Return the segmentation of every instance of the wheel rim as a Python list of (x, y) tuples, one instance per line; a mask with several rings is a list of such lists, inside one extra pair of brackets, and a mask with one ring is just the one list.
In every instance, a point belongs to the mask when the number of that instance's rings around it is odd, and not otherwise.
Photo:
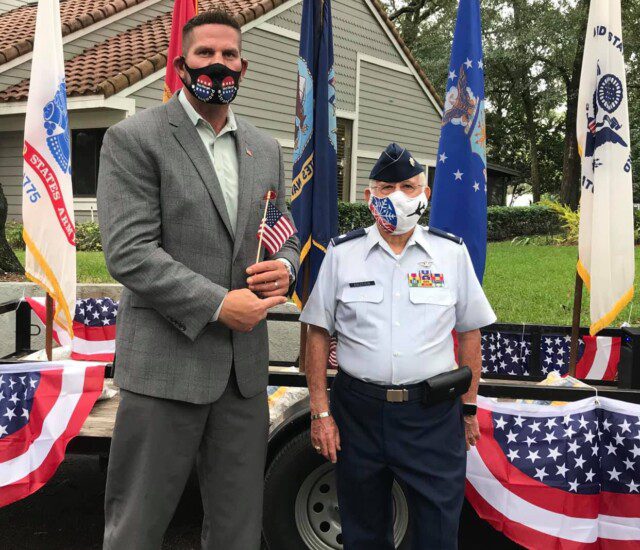
[[(339, 550), (343, 548), (338, 503), (333, 464), (325, 463), (309, 474), (301, 486), (296, 499), (295, 508), (295, 518), (298, 531), (302, 540), (310, 550)], [(398, 547), (406, 533), (408, 525), (408, 506), (403, 492), (399, 485), (394, 481), (392, 492), (394, 512), (394, 522), (393, 529), (395, 546)]]

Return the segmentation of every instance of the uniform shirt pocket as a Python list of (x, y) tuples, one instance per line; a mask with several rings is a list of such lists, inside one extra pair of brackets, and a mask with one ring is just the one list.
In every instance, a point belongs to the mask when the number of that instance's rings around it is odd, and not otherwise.
[(450, 289), (442, 288), (409, 288), (409, 298), (416, 313), (415, 318), (417, 323), (421, 318), (423, 325), (418, 334), (425, 335), (428, 340), (437, 341), (449, 334), (455, 322), (455, 295)]
[(410, 288), (409, 293), (410, 301), (414, 304), (426, 304), (436, 306), (453, 307), (455, 303), (455, 299), (451, 290), (444, 288), (423, 288), (417, 287), (415, 288)]
[(372, 285), (361, 287), (346, 287), (342, 290), (339, 300), (341, 301), (339, 314), (340, 320), (344, 325), (346, 335), (362, 340), (371, 342), (377, 337), (376, 331), (378, 324), (375, 320), (380, 316), (375, 313), (379, 308), (379, 304), (383, 301), (384, 293), (383, 287), (379, 285)]

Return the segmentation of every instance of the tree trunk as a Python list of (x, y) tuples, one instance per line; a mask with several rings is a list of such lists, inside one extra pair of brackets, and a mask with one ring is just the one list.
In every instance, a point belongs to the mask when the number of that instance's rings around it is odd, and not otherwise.
[(582, 0), (577, 9), (583, 10), (583, 18), (579, 30), (577, 46), (570, 78), (565, 81), (566, 85), (567, 107), (566, 115), (563, 163), (563, 178), (560, 191), (560, 201), (575, 210), (578, 206), (580, 183), (580, 160), (577, 145), (576, 125), (578, 106), (578, 97), (586, 30), (588, 19), (588, 0)]
[(565, 129), (564, 149), (563, 160), (563, 177), (560, 192), (560, 202), (569, 206), (573, 209), (577, 209), (579, 201), (579, 193), (581, 169), (579, 156), (577, 146), (576, 123), (578, 90), (576, 86), (575, 89), (567, 93), (567, 107)]
[(539, 202), (541, 197), (541, 188), (537, 138), (537, 128), (534, 113), (534, 107), (529, 88), (525, 88), (521, 94), (526, 118), (527, 134), (530, 148), (531, 182), (533, 201), (535, 203)]
[[(534, 103), (531, 93), (531, 89), (532, 85), (530, 75), (530, 67), (528, 63), (520, 66), (518, 72), (521, 92), (520, 93), (525, 114), (527, 137), (529, 141), (530, 153), (531, 182), (533, 202), (539, 202), (541, 193), (540, 171), (539, 166), (537, 136), (537, 127), (535, 118)], [(517, 40), (520, 48), (524, 53), (526, 50), (526, 45), (522, 43), (523, 17), (526, 21), (526, 12), (523, 16), (523, 3), (526, 4), (523, 0), (514, 0), (512, 4), (514, 19), (514, 27), (517, 34)]]
[(15, 255), (6, 239), (5, 228), (8, 212), (8, 203), (3, 191), (2, 184), (0, 184), (0, 272), (22, 274), (24, 273), (24, 269)]

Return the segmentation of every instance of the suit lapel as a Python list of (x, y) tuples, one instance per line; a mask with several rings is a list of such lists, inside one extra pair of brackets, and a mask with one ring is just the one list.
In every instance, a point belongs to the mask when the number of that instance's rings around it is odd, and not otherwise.
[[(258, 190), (255, 184), (254, 172), (255, 164), (255, 156), (256, 151), (247, 135), (246, 129), (242, 120), (237, 120), (236, 141), (236, 149), (238, 161), (238, 208), (236, 230), (236, 237), (234, 245), (233, 257), (234, 261), (243, 243), (243, 237), (251, 211), (251, 204), (255, 194)], [(257, 232), (258, 228), (251, 228)]]
[(176, 93), (167, 104), (168, 115), (174, 136), (180, 144), (196, 168), (231, 238), (235, 239), (221, 187), (207, 151), (195, 127), (180, 104)]

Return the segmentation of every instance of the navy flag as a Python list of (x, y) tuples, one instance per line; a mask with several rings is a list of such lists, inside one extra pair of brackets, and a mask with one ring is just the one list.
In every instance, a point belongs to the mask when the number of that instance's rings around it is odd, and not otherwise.
[(303, 7), (298, 65), (298, 85), (295, 122), (295, 137), (291, 211), (301, 242), (301, 262), (293, 298), (300, 309), (304, 304), (314, 285), (330, 239), (338, 233), (337, 196), (337, 145), (335, 79), (331, 11), (330, 0), (304, 0)]
[(433, 195), (429, 225), (459, 235), (467, 245), (478, 280), (482, 282), (486, 255), (487, 211), (486, 128), (485, 124), (484, 75), (481, 36), (480, 0), (460, 0), (452, 47), (436, 169)]

